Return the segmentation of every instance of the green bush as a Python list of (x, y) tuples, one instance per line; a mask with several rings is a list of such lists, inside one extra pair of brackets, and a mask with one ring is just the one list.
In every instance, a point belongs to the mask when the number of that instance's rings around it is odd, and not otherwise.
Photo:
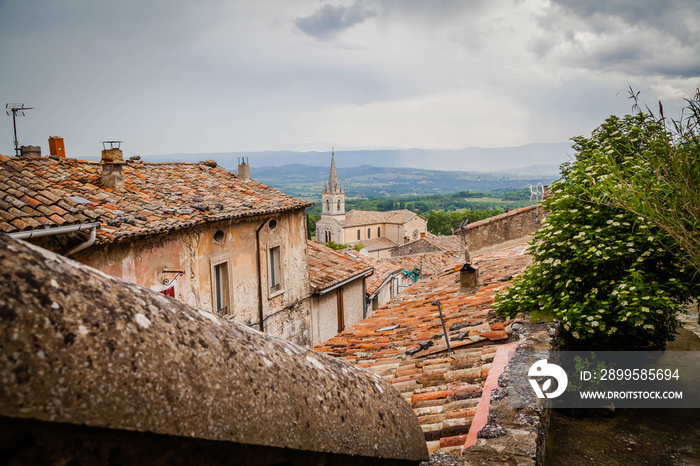
[(541, 229), (534, 234), (531, 250), (533, 262), (511, 286), (498, 294), (494, 306), (502, 315), (511, 316), (521, 311), (540, 312), (561, 320), (565, 341), (573, 348), (612, 349), (653, 346), (662, 347), (673, 338), (679, 325), (677, 315), (684, 303), (700, 294), (700, 287), (686, 255), (668, 233), (638, 215), (614, 206), (601, 203), (595, 187), (610, 175), (603, 166), (595, 162), (594, 154), (613, 151), (632, 162), (638, 161), (647, 148), (660, 143), (666, 136), (664, 129), (646, 114), (622, 117), (611, 117), (595, 130), (590, 138), (575, 137), (576, 161), (562, 165), (561, 178), (552, 184), (549, 197), (541, 204), (549, 213)]
[(349, 247), (345, 244), (342, 244), (331, 241), (329, 241), (324, 245), (332, 249), (337, 250), (342, 250), (347, 248)]

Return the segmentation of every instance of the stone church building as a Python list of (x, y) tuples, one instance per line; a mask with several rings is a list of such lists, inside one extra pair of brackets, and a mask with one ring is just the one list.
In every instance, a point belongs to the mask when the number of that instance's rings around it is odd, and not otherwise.
[(385, 212), (353, 210), (345, 213), (345, 194), (342, 183), (338, 180), (333, 152), (332, 155), (329, 178), (324, 184), (321, 219), (316, 223), (316, 237), (318, 242), (324, 244), (332, 241), (336, 243), (353, 245), (361, 242), (371, 257), (379, 259), (391, 256), (391, 251), (399, 245), (420, 239), (427, 234), (427, 220), (414, 212), (407, 210), (398, 210)]

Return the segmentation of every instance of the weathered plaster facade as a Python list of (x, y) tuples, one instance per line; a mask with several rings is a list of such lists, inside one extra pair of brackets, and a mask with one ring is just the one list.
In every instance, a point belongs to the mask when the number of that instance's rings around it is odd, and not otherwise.
[[(313, 345), (319, 344), (335, 336), (341, 331), (353, 325), (362, 320), (365, 306), (364, 277), (360, 277), (347, 284), (320, 295), (312, 297), (312, 314), (314, 318), (313, 330), (314, 332)], [(339, 312), (342, 300), (342, 309), (343, 323), (339, 326), (340, 312)]]
[[(190, 305), (217, 313), (214, 304), (214, 266), (220, 264), (227, 265), (229, 310), (217, 314), (228, 315), (233, 321), (260, 328), (260, 307), (262, 302), (263, 331), (303, 345), (311, 345), (311, 309), (305, 298), (309, 296), (309, 286), (306, 257), (305, 216), (303, 211), (292, 211), (274, 215), (222, 221), (153, 237), (138, 238), (131, 241), (113, 244), (97, 249), (93, 248), (73, 257), (79, 261), (110, 274), (157, 291), (162, 291), (173, 286), (176, 298)], [(282, 288), (278, 291), (270, 291), (269, 252), (271, 247), (280, 247), (282, 262)], [(185, 272), (166, 287), (163, 283), (163, 279), (172, 279), (175, 274), (163, 274), (164, 270)]]

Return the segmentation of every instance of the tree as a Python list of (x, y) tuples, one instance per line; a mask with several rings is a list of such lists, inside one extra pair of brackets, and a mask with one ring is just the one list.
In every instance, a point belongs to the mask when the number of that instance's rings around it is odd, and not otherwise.
[[(688, 99), (684, 114), (677, 120), (666, 120), (663, 116), (663, 108), (660, 104), (660, 118), (650, 113), (639, 113), (645, 124), (662, 132), (660, 137), (644, 147), (638, 146), (635, 134), (626, 135), (621, 133), (609, 138), (614, 142), (603, 150), (590, 152), (592, 160), (606, 169), (608, 176), (598, 181), (595, 191), (590, 193), (600, 203), (622, 207), (643, 217), (668, 233), (688, 254), (696, 271), (700, 272), (700, 89), (693, 99)], [(635, 108), (639, 109), (637, 94), (629, 91), (635, 102)], [(627, 157), (626, 153), (634, 153), (636, 157)]]
[(640, 155), (666, 141), (667, 133), (648, 113), (622, 117), (610, 117), (587, 138), (575, 137), (576, 161), (562, 165), (561, 178), (552, 184), (549, 197), (541, 204), (549, 214), (540, 230), (535, 233), (531, 248), (533, 263), (514, 281), (512, 286), (498, 294), (494, 306), (501, 314), (511, 316), (520, 311), (529, 311), (561, 320), (564, 331), (564, 337), (570, 347), (585, 347), (599, 349), (615, 349), (653, 345), (660, 347), (673, 338), (678, 325), (677, 314), (688, 300), (700, 295), (700, 288), (697, 275), (688, 271), (691, 263), (688, 255), (668, 233), (643, 217), (611, 203), (602, 202), (600, 187), (611, 175), (607, 167), (598, 163), (600, 152), (615, 153), (633, 167), (642, 162)]

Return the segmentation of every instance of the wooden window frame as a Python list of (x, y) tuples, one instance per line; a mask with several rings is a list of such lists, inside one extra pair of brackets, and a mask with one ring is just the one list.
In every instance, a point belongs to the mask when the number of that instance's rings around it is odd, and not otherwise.
[[(282, 294), (285, 292), (284, 267), (283, 268), (284, 252), (281, 242), (275, 242), (268, 245), (266, 253), (268, 275), (267, 278), (268, 298), (270, 299)], [(277, 267), (273, 269), (275, 266), (273, 256), (275, 250), (277, 250)], [(273, 278), (273, 273), (276, 273), (277, 277), (276, 285), (272, 286)]]
[[(233, 314), (232, 270), (230, 258), (230, 255), (218, 257), (210, 260), (212, 310), (215, 315), (229, 315)], [(219, 290), (221, 293), (221, 307), (217, 308), (219, 301)], [(218, 276), (217, 271), (224, 271), (223, 277), (219, 272)], [(217, 275), (219, 280), (217, 281)]]

